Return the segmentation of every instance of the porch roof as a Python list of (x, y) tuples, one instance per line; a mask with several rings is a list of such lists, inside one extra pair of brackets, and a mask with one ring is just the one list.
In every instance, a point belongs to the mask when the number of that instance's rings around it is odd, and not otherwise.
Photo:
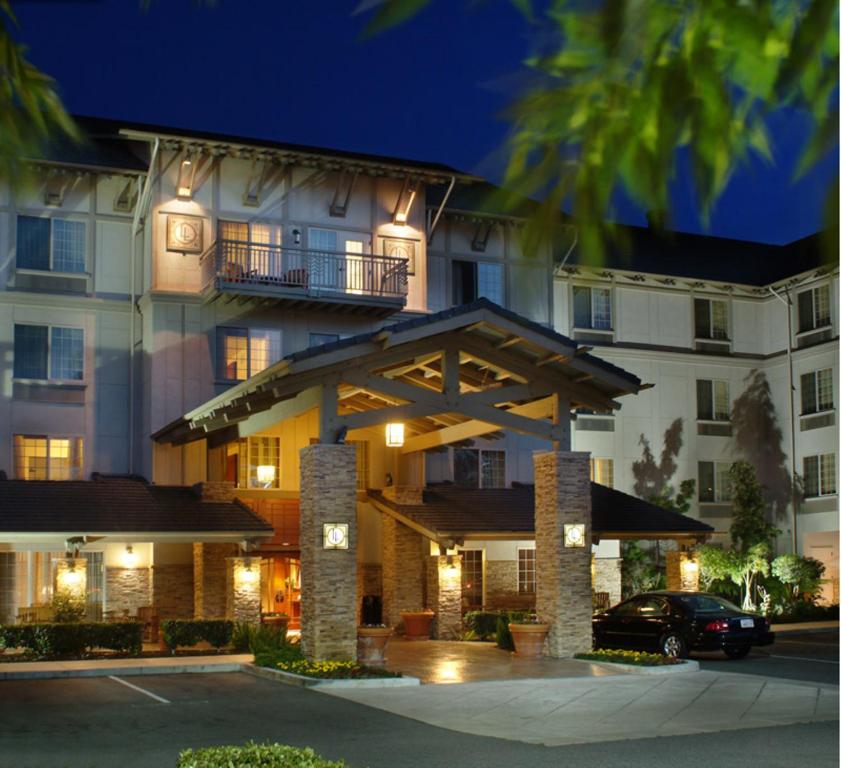
[[(437, 541), (477, 538), (531, 538), (535, 535), (534, 524), (535, 494), (533, 485), (519, 484), (511, 488), (487, 489), (473, 489), (447, 484), (439, 484), (423, 489), (423, 505), (396, 504), (380, 491), (368, 491), (368, 496), (376, 505)], [(591, 482), (592, 532), (596, 538), (617, 539), (705, 538), (715, 531), (712, 527), (685, 515), (673, 512), (617, 490)]]
[(272, 526), (240, 501), (224, 502), (202, 500), (192, 488), (151, 485), (139, 477), (94, 475), (91, 481), (48, 481), (0, 480), (0, 534), (132, 535), (159, 536), (172, 540), (174, 535), (188, 539), (206, 537), (218, 540), (222, 538), (233, 540), (274, 535)]
[[(158, 442), (183, 443), (207, 437), (221, 443), (240, 437), (318, 405), (325, 411), (325, 403), (333, 408), (333, 414), (322, 414), (322, 442), (333, 442), (341, 428), (354, 429), (396, 420), (404, 421), (411, 437), (401, 451), (406, 453), (508, 429), (530, 433), (549, 440), (559, 440), (558, 420), (558, 398), (562, 399), (565, 409), (585, 408), (606, 413), (621, 407), (614, 397), (638, 392), (646, 386), (636, 376), (589, 353), (589, 348), (483, 298), (469, 304), (384, 326), (376, 330), (290, 354), (257, 375), (199, 406), (152, 435)], [(337, 393), (333, 400), (303, 394), (318, 389)], [(239, 426), (250, 422), (244, 432)]]

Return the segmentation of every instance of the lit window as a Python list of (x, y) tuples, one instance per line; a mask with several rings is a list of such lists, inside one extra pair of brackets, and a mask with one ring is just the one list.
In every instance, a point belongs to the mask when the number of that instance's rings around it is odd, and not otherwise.
[(824, 369), (801, 375), (801, 413), (805, 415), (834, 409), (834, 404), (831, 369)]
[(614, 482), (613, 459), (609, 458), (590, 458), (590, 480), (601, 485), (612, 488), (614, 487)]
[(731, 499), (731, 489), (729, 473), (730, 464), (725, 462), (716, 462), (700, 461), (698, 465), (698, 475), (699, 501), (709, 503), (728, 503)]
[(518, 592), (521, 594), (534, 594), (536, 591), (536, 551), (533, 547), (532, 548), (518, 549)]
[(81, 381), (84, 377), (84, 330), (79, 328), (55, 327), (36, 325), (22, 325), (16, 324), (14, 328), (14, 377), (18, 379), (32, 379), (66, 381)]
[(698, 420), (719, 421), (730, 421), (729, 383), (725, 381), (719, 380), (696, 380), (697, 404), (697, 416)]
[(729, 340), (728, 327), (728, 313), (727, 302), (723, 300), (701, 299), (695, 299), (694, 303), (695, 313), (695, 338), (700, 339)]
[(815, 497), (835, 494), (837, 489), (836, 484), (836, 477), (835, 454), (829, 453), (804, 457), (804, 476), (803, 481), (805, 497)]
[(338, 232), (335, 230), (309, 228), (308, 239), (309, 249), (315, 251), (334, 252), (338, 252)]
[(454, 483), (462, 487), (481, 488), (496, 488), (505, 487), (505, 451), (454, 448), (453, 455)]
[(78, 437), (64, 438), (54, 438), (43, 436), (14, 435), (14, 454), (15, 478), (23, 480), (75, 480), (81, 478), (83, 462), (83, 439)]
[(86, 264), (86, 223), (69, 220), (19, 216), (17, 220), (17, 239), (16, 264), (18, 268), (80, 274), (85, 272)]
[(282, 227), (278, 225), (220, 220), (218, 224), (218, 236), (226, 266), (226, 270), (230, 276), (262, 276), (276, 278), (281, 276), (281, 261)]
[(799, 332), (802, 333), (830, 325), (830, 299), (829, 286), (825, 284), (808, 290), (803, 291), (798, 294), (798, 308)]
[[(251, 437), (240, 441), (236, 452), (238, 465), (238, 484), (239, 488), (268, 489), (280, 488), (280, 437)], [(257, 471), (260, 467), (265, 475), (267, 467), (271, 467), (275, 471), (267, 473), (272, 477), (268, 480)]]
[(458, 550), (462, 558), (462, 595), (463, 607), (473, 609), (481, 609), (484, 601), (483, 596), (483, 550), (479, 549)]
[(241, 381), (255, 375), (281, 359), (281, 331), (275, 330), (217, 327), (217, 375), (220, 380), (233, 381)]
[(583, 329), (608, 330), (612, 329), (611, 308), (611, 300), (610, 289), (573, 286), (573, 295), (574, 327)]

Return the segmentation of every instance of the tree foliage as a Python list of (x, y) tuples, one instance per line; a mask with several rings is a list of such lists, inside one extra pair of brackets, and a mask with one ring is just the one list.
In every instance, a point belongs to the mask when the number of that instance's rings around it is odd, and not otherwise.
[(771, 564), (771, 574), (787, 587), (789, 602), (794, 602), (808, 593), (814, 595), (819, 589), (825, 569), (824, 563), (816, 559), (795, 554), (783, 554), (774, 559)]
[(79, 140), (79, 131), (61, 103), (55, 81), (32, 65), (26, 58), (27, 49), (14, 39), (13, 33), (17, 30), (17, 22), (9, 0), (0, 0), (0, 71), (2, 78), (0, 89), (0, 178), (15, 187), (23, 181), (27, 174), (27, 161), (39, 157), (46, 142), (60, 138)]
[(732, 464), (728, 474), (731, 488), (732, 518), (730, 529), (730, 536), (735, 548), (743, 552), (760, 543), (770, 547), (779, 530), (766, 520), (766, 503), (753, 466), (745, 461), (737, 461)]
[(715, 581), (728, 579), (740, 587), (742, 598), (742, 609), (747, 610), (755, 610), (754, 589), (758, 575), (768, 576), (770, 570), (769, 559), (771, 550), (767, 543), (761, 541), (742, 551), (731, 548), (727, 549), (711, 545), (700, 546), (698, 550), (701, 582), (708, 588)]
[[(513, 127), (505, 183), (512, 191), (544, 200), (526, 231), (527, 246), (535, 246), (554, 231), (562, 203), (569, 202), (585, 257), (595, 260), (604, 248), (613, 197), (621, 189), (645, 210), (657, 212), (665, 225), (670, 204), (670, 186), (680, 162), (690, 167), (702, 215), (706, 219), (736, 168), (754, 154), (770, 162), (774, 154), (767, 132), (768, 115), (780, 108), (802, 109), (812, 117), (813, 133), (802, 153), (798, 173), (803, 173), (837, 143), (838, 38), (836, 0), (799, 0), (793, 3), (764, 0), (548, 0), (542, 3), (513, 0), (535, 27), (536, 49), (527, 62), (534, 79), (507, 112)], [(377, 6), (368, 31), (376, 32), (404, 21), (430, 4), (433, 0), (369, 0), (360, 7)]]

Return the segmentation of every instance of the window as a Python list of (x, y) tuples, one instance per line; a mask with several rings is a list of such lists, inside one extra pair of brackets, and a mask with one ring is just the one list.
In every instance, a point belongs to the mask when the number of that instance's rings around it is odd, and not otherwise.
[(723, 300), (701, 299), (696, 298), (694, 302), (695, 312), (695, 338), (700, 339), (728, 340), (728, 315), (727, 302)]
[(475, 488), (496, 488), (505, 487), (505, 451), (456, 448), (453, 452), (454, 482), (459, 486)]
[(830, 325), (830, 298), (828, 285), (822, 285), (811, 289), (800, 292), (798, 296), (798, 308), (799, 332), (803, 333)]
[(696, 380), (697, 406), (697, 416), (698, 420), (719, 421), (730, 421), (729, 383), (725, 381), (719, 380)]
[(245, 440), (240, 440), (238, 448), (238, 487), (242, 488), (263, 489), (275, 489), (280, 487), (280, 437), (251, 437)]
[(518, 592), (521, 594), (534, 594), (536, 591), (536, 550), (533, 548), (522, 548), (518, 550)]
[(829, 453), (804, 457), (804, 493), (806, 497), (815, 497), (836, 494), (836, 477), (835, 454)]
[(81, 437), (55, 438), (44, 436), (14, 435), (13, 441), (14, 451), (14, 471), (16, 480), (76, 480), (81, 478), (83, 463), (83, 441)]
[(462, 593), (463, 607), (470, 609), (480, 609), (484, 603), (483, 592), (483, 549), (466, 549), (459, 552), (462, 557)]
[(833, 409), (832, 374), (832, 369), (824, 369), (801, 375), (801, 415), (812, 414)]
[(700, 461), (698, 467), (699, 501), (707, 503), (726, 503), (730, 501), (731, 497), (730, 480), (729, 476), (730, 464), (725, 462), (718, 462)]
[(14, 328), (14, 377), (18, 379), (33, 379), (67, 381), (81, 381), (84, 377), (84, 329), (66, 327), (16, 324)]
[(339, 334), (333, 333), (309, 333), (309, 347), (319, 346), (325, 344), (331, 343), (339, 340)]
[(613, 488), (614, 484), (613, 459), (607, 458), (590, 458), (590, 480), (606, 487)]
[(235, 381), (244, 380), (258, 373), (281, 359), (281, 331), (271, 330), (217, 327), (217, 376), (220, 380)]
[(17, 220), (17, 245), (16, 264), (17, 268), (80, 274), (86, 271), (86, 227), (85, 222), (24, 216), (19, 216)]
[(452, 265), (453, 291), (453, 304), (458, 305), (472, 302), (480, 297), (484, 297), (498, 304), (503, 304), (503, 270), (501, 264), (494, 263), (453, 260)]
[(612, 326), (611, 317), (611, 300), (610, 289), (573, 286), (573, 301), (574, 323), (575, 328), (602, 330), (610, 330)]
[(338, 232), (334, 230), (311, 228), (309, 230), (309, 249), (319, 251), (334, 252), (338, 252)]

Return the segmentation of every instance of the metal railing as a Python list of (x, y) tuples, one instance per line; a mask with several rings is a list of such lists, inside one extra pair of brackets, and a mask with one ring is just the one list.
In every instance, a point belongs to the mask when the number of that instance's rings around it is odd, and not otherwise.
[(251, 287), (265, 287), (268, 293), (275, 293), (275, 289), (288, 289), (310, 296), (323, 296), (327, 294), (340, 294), (401, 299), (406, 297), (408, 290), (408, 264), (405, 259), (375, 255), (313, 250), (251, 242), (217, 240), (201, 257), (202, 283), (205, 290), (212, 287), (222, 290), (232, 290), (238, 285)]

